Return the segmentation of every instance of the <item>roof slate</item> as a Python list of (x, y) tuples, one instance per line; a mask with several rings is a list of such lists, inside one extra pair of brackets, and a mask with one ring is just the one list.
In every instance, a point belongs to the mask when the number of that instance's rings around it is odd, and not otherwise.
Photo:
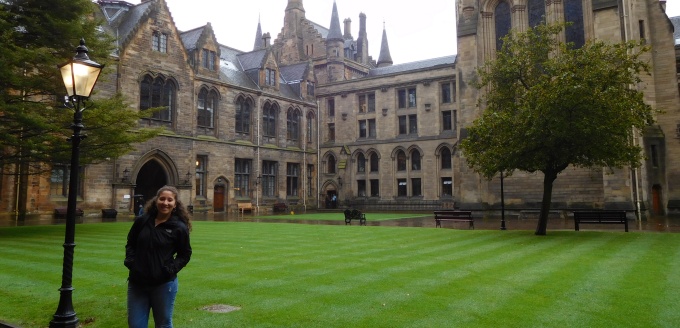
[(372, 77), (392, 74), (401, 73), (409, 71), (429, 68), (433, 68), (439, 66), (455, 66), (457, 56), (453, 54), (452, 56), (448, 56), (407, 63), (384, 67), (371, 69), (368, 76)]
[(203, 27), (196, 28), (192, 30), (180, 33), (180, 37), (187, 51), (191, 51), (196, 49), (198, 41), (205, 30), (205, 26), (201, 26)]

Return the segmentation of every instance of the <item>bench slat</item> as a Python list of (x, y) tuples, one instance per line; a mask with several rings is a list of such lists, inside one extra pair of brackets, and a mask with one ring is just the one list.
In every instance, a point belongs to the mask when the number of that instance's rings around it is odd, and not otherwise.
[(624, 224), (626, 233), (629, 231), (628, 226), (628, 222), (625, 211), (574, 211), (575, 231), (580, 231), (580, 223), (593, 224)]
[(474, 229), (474, 221), (472, 217), (472, 211), (444, 210), (436, 210), (438, 211), (433, 211), (436, 227), (441, 227), (441, 221), (464, 222), (469, 223), (469, 227)]

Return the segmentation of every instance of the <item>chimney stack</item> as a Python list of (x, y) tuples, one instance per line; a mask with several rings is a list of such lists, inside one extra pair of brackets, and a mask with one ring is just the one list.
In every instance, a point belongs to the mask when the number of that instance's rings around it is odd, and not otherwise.
[(344, 38), (347, 39), (352, 39), (351, 28), (351, 20), (350, 18), (346, 18), (344, 21)]

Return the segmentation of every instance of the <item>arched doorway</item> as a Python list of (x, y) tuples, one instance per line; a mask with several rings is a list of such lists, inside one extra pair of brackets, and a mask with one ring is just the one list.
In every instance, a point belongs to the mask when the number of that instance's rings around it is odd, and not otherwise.
[(153, 198), (158, 190), (159, 189), (168, 183), (168, 174), (160, 163), (156, 160), (150, 160), (141, 167), (137, 175), (135, 182), (136, 185), (135, 190), (135, 195), (142, 195), (145, 202)]
[(218, 178), (215, 184), (213, 189), (214, 193), (213, 208), (214, 212), (217, 213), (224, 212), (228, 206), (228, 199), (226, 191), (228, 190), (227, 185), (224, 178)]

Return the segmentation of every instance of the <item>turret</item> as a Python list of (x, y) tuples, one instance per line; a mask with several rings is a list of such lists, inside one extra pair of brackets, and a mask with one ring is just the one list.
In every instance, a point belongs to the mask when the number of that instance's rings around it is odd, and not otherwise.
[(256, 34), (255, 38), (253, 51), (263, 49), (262, 33), (260, 20), (258, 20), (258, 22)]
[(384, 25), (383, 30), (380, 53), (377, 65), (379, 67), (391, 66), (393, 63), (390, 52), (387, 38), (385, 26)]
[(329, 74), (328, 78), (330, 82), (344, 80), (344, 38), (341, 32), (338, 12), (336, 4), (334, 0), (329, 32), (326, 39), (326, 50), (328, 61)]

